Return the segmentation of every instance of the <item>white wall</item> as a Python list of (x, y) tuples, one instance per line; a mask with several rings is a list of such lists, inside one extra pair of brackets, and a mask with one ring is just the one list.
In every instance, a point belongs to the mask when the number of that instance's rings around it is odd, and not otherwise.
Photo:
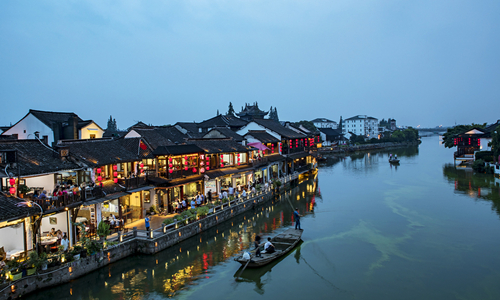
[(25, 178), (22, 178), (26, 180), (26, 185), (29, 187), (42, 187), (48, 192), (52, 192), (54, 188), (55, 184), (55, 178), (54, 174), (47, 174), (49, 175), (45, 175), (30, 177), (23, 177)]
[(251, 130), (265, 130), (266, 132), (280, 140), (281, 140), (281, 136), (279, 134), (264, 127), (255, 123), (256, 122), (250, 122), (244, 127), (238, 131), (237, 130), (237, 134), (243, 136)]
[(4, 247), (4, 250), (7, 252), (11, 250), (24, 250), (24, 239), (23, 224), (19, 223), (17, 229), (12, 226), (6, 227), (0, 229), (0, 247)]
[(18, 123), (2, 134), (3, 135), (7, 135), (18, 134), (18, 139), (35, 139), (34, 132), (39, 131), (39, 138), (42, 139), (46, 134), (48, 137), (48, 144), (50, 145), (54, 142), (54, 137), (52, 129), (35, 117), (30, 113), (23, 119)]
[(140, 137), (142, 136), (135, 131), (136, 130), (131, 130), (130, 132), (126, 134), (124, 138), (135, 138)]
[(95, 134), (95, 138), (102, 138), (104, 131), (99, 128), (95, 122), (92, 122), (86, 126), (81, 128), (79, 132), (79, 139), (90, 139), (90, 135), (93, 134)]
[(491, 147), (488, 146), (488, 143), (492, 141), (492, 138), (480, 138), (480, 150), (483, 151), (491, 151)]
[[(60, 213), (42, 218), (42, 220), (41, 231), (43, 236), (43, 232), (50, 232), (51, 228), (55, 228), (55, 231), (60, 230), (64, 233), (66, 232), (68, 235), (68, 219), (67, 217), (68, 213), (69, 212), (65, 211)], [(58, 218), (57, 219), (57, 224), (50, 224), (50, 220), (48, 220), (52, 217)]]

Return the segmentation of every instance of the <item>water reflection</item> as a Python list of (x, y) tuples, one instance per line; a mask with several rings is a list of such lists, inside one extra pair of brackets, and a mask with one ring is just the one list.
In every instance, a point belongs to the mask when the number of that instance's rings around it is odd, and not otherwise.
[(482, 200), (491, 201), (492, 208), (500, 217), (500, 180), (491, 174), (482, 174), (473, 172), (472, 170), (458, 169), (452, 164), (447, 164), (443, 166), (443, 173), (445, 178), (449, 183), (454, 185), (455, 192), (459, 194), (464, 194), (476, 200)]
[[(251, 247), (256, 234), (265, 235), (273, 235), (284, 227), (291, 226), (293, 221), (293, 208), (297, 206), (302, 214), (308, 215), (312, 214), (316, 205), (316, 195), (320, 195), (316, 177), (304, 181), (297, 187), (282, 196), (255, 208), (215, 227), (202, 232), (198, 235), (171, 247), (153, 256), (139, 255), (124, 259), (76, 280), (28, 297), (28, 299), (48, 299), (73, 295), (77, 299), (140, 299), (147, 295), (156, 293), (166, 297), (174, 297), (188, 290), (189, 286), (201, 284), (205, 280), (210, 280), (214, 267), (221, 264), (232, 262), (231, 258), (243, 250)], [(261, 276), (247, 275), (257, 282)]]

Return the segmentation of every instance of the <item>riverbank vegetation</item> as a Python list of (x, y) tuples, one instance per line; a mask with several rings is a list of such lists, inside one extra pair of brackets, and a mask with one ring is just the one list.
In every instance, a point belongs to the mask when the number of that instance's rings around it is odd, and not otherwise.
[(350, 138), (351, 144), (366, 144), (383, 143), (387, 143), (392, 142), (390, 143), (407, 142), (417, 142), (419, 139), (419, 134), (417, 130), (411, 127), (404, 130), (397, 130), (393, 132), (390, 136), (384, 136), (379, 139), (373, 138), (366, 140), (364, 136), (352, 134)]

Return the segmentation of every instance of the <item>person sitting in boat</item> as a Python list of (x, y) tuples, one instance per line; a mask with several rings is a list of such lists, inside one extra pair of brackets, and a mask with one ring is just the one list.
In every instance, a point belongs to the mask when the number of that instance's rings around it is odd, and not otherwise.
[(268, 241), (266, 243), (264, 247), (265, 252), (268, 253), (274, 253), (275, 251), (275, 246), (271, 243), (271, 239), (272, 238), (268, 237)]
[(395, 159), (397, 159), (397, 154), (395, 154)]
[(255, 256), (258, 257), (262, 257), (260, 249), (260, 245), (261, 237), (258, 235), (256, 235), (254, 244), (255, 246), (256, 252)]

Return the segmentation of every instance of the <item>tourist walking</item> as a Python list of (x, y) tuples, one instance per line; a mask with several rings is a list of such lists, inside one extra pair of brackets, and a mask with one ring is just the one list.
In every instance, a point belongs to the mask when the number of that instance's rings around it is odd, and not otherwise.
[(147, 231), (149, 232), (150, 228), (150, 223), (149, 214), (146, 214), (145, 220), (145, 224), (146, 230)]

